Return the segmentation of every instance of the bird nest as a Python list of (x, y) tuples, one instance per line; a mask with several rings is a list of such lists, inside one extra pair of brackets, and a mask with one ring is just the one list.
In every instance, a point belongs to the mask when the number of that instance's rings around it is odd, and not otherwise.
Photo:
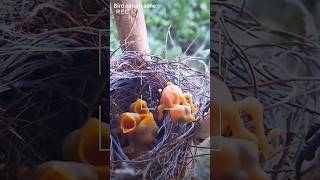
[[(147, 56), (140, 53), (130, 52), (112, 58), (111, 62), (110, 83), (110, 108), (111, 106), (110, 117), (111, 121), (110, 125), (112, 134), (111, 139), (112, 143), (111, 148), (111, 177), (117, 179), (135, 178), (142, 179), (183, 179), (188, 168), (192, 169), (192, 165), (194, 161), (192, 146), (193, 142), (193, 137), (197, 123), (179, 122), (173, 122), (167, 114), (163, 120), (157, 120), (159, 128), (157, 140), (147, 152), (141, 153), (138, 157), (132, 158), (128, 157), (123, 148), (126, 143), (126, 137), (121, 133), (116, 133), (119, 128), (118, 121), (120, 114), (129, 111), (129, 105), (139, 98), (147, 102), (151, 112), (157, 117), (157, 107), (160, 103), (161, 91), (169, 80), (179, 86), (183, 92), (190, 92), (198, 109), (194, 115), (197, 120), (201, 122), (206, 105), (209, 101), (209, 77), (208, 68), (200, 58), (188, 57), (171, 60), (164, 59), (154, 56)], [(202, 67), (203, 71), (199, 71), (199, 68), (192, 67)]]
[[(263, 161), (263, 167), (265, 171), (269, 173), (272, 179), (286, 179), (290, 178), (295, 179), (296, 175), (300, 173), (302, 155), (306, 152), (314, 151), (315, 148), (308, 143), (301, 149), (304, 143), (308, 141), (307, 130), (315, 124), (319, 124), (320, 120), (320, 114), (317, 106), (319, 89), (319, 80), (318, 76), (320, 72), (319, 63), (319, 57), (320, 47), (317, 38), (319, 37), (315, 28), (315, 23), (311, 16), (306, 10), (300, 2), (293, 2), (293, 6), (302, 11), (304, 23), (304, 32), (299, 34), (271, 27), (262, 22), (247, 9), (247, 0), (237, 2), (216, 0), (212, 2), (213, 11), (212, 16), (213, 20), (212, 26), (214, 39), (211, 46), (215, 47), (211, 52), (213, 59), (211, 72), (223, 80), (227, 84), (236, 100), (240, 100), (249, 96), (253, 96), (257, 97), (264, 107), (264, 123), (266, 132), (272, 129), (281, 129), (284, 133), (272, 142), (273, 146), (282, 150), (276, 155)], [(296, 164), (296, 169), (292, 169), (292, 164)], [(307, 131), (300, 131), (303, 129)]]
[[(59, 0), (55, 1), (13, 0), (13, 1), (0, 1), (0, 70), (0, 145), (0, 179), (16, 180), (17, 169), (21, 166), (34, 166), (50, 160), (62, 160), (62, 142), (67, 134), (83, 125), (89, 116), (98, 117), (98, 101), (102, 95), (101, 90), (107, 79), (98, 75), (99, 59), (99, 35), (103, 45), (107, 38), (105, 32), (98, 29), (107, 27), (108, 2), (104, 1), (69, 1)], [(101, 59), (103, 63), (107, 61), (104, 55), (108, 53), (105, 48), (101, 48)]]

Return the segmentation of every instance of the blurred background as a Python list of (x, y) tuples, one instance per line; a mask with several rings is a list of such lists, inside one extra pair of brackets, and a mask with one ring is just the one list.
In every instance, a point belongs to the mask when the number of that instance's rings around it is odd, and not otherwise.
[[(320, 152), (315, 150), (319, 148), (319, 140), (320, 134), (314, 133), (312, 129), (319, 129), (320, 115), (304, 110), (309, 109), (319, 110), (319, 77), (320, 73), (319, 58), (320, 54), (319, 47), (319, 22), (320, 0), (212, 0), (212, 6), (213, 10), (212, 15), (214, 20), (213, 31), (213, 40), (217, 40), (220, 31), (222, 35), (222, 53), (219, 52), (219, 44), (212, 40), (212, 62), (215, 73), (219, 70), (222, 77), (231, 90), (235, 100), (240, 100), (249, 96), (256, 96), (264, 106), (264, 123), (267, 129), (277, 129), (284, 133), (270, 143), (274, 147), (283, 149), (278, 155), (260, 162), (265, 172), (269, 174), (272, 180), (297, 179), (297, 176), (303, 174), (303, 180), (318, 180), (320, 169), (318, 165), (320, 161), (313, 157), (309, 158), (308, 156), (317, 153), (316, 157), (320, 157)], [(207, 163), (200, 163), (199, 174), (206, 179), (202, 170), (209, 164), (207, 158), (199, 159)], [(258, 84), (267, 84), (256, 88), (249, 88), (254, 83), (254, 78)], [(316, 144), (310, 140), (318, 138)], [(218, 65), (218, 59), (221, 59), (222, 63)], [(299, 107), (291, 106), (299, 103)], [(253, 70), (248, 70), (251, 65)]]
[[(188, 49), (186, 55), (206, 58), (209, 54), (210, 44), (209, 42), (210, 38), (210, 0), (177, 0), (173, 1), (163, 0), (143, 0), (143, 4), (156, 4), (156, 8), (144, 9), (145, 16), (148, 33), (149, 46), (152, 54), (162, 57), (167, 53), (167, 57), (175, 59), (178, 56), (183, 54)], [(118, 37), (114, 23), (111, 19), (110, 36), (110, 47), (111, 51), (116, 50), (119, 46)], [(167, 50), (166, 47), (166, 38), (169, 30), (172, 39), (168, 38)]]
[(265, 23), (272, 25), (278, 29), (283, 29), (292, 32), (300, 34), (304, 34), (304, 23), (305, 13), (308, 13), (313, 19), (316, 26), (319, 30), (320, 19), (318, 18), (320, 14), (320, 0), (270, 0), (266, 1), (262, 0), (247, 0), (247, 9)]

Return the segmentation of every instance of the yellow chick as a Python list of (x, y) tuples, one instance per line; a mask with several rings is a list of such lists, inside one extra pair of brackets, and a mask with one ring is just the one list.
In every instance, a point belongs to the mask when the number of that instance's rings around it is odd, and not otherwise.
[(130, 111), (134, 113), (142, 114), (146, 114), (149, 113), (149, 109), (147, 105), (146, 101), (145, 101), (141, 99), (137, 99), (135, 102), (130, 105)]
[[(105, 150), (110, 148), (110, 136), (107, 124), (103, 123), (102, 121), (101, 125), (99, 121), (95, 118), (89, 118), (85, 124), (81, 129), (76, 130), (67, 136), (64, 141), (63, 146), (63, 153), (64, 157), (68, 160), (90, 164), (94, 166), (98, 174), (100, 180), (103, 180), (109, 178), (109, 152)], [(101, 136), (100, 136), (99, 132), (100, 130)], [(99, 139), (101, 141), (99, 144)]]
[[(236, 102), (233, 99), (230, 91), (226, 84), (214, 77), (212, 78), (213, 84), (213, 102), (211, 103), (210, 114), (210, 118), (201, 122), (200, 123), (200, 131), (208, 133), (205, 129), (211, 128), (213, 135), (225, 134), (230, 128), (234, 137), (248, 140), (257, 144), (261, 152), (266, 159), (271, 156), (276, 152), (271, 146), (267, 137), (266, 136), (263, 125), (263, 106), (257, 99), (253, 97), (249, 97), (243, 100)], [(245, 127), (244, 122), (240, 115), (241, 110), (249, 114), (255, 126), (255, 130), (254, 133), (251, 132)], [(207, 138), (209, 135), (207, 133)]]
[[(175, 120), (182, 118), (186, 116), (188, 117), (188, 121), (191, 122), (195, 121), (194, 118), (190, 118), (190, 113), (186, 111), (192, 110), (191, 111), (191, 112), (195, 112), (197, 110), (193, 103), (192, 96), (190, 93), (183, 93), (181, 88), (179, 86), (175, 85), (171, 82), (167, 82), (167, 86), (163, 89), (160, 101), (160, 105), (158, 107), (159, 116), (158, 117), (159, 120), (163, 119), (164, 115), (164, 110), (168, 109), (174, 112), (170, 112), (171, 115), (173, 115), (174, 119)], [(181, 107), (186, 105), (186, 108)]]
[(33, 168), (20, 168), (20, 169), (17, 176), (18, 180), (98, 180), (98, 177), (95, 168), (91, 165), (73, 162), (51, 161), (49, 161), (44, 163)]
[(210, 140), (215, 141), (215, 144), (220, 144), (221, 151), (211, 151), (211, 163), (212, 175), (214, 180), (238, 179), (253, 180), (270, 180), (270, 178), (263, 170), (260, 166), (259, 161), (259, 152), (257, 146), (253, 143), (249, 141), (241, 139), (233, 138), (218, 137), (214, 137)]
[(159, 128), (156, 123), (154, 119), (153, 115), (149, 110), (146, 102), (140, 99), (139, 99), (131, 105), (130, 108), (132, 112), (127, 112), (122, 114), (119, 119), (120, 121), (120, 127), (123, 133), (128, 135), (129, 141), (129, 146), (125, 147), (125, 151), (133, 157), (137, 156), (143, 152), (148, 150), (149, 148), (148, 146), (153, 143), (156, 139), (158, 132)]
[(146, 114), (130, 113), (126, 112), (128, 113), (123, 113), (120, 118), (120, 127), (122, 130), (123, 134), (128, 134), (133, 137), (133, 136), (142, 143), (145, 144), (149, 144), (155, 141), (155, 139), (157, 135), (158, 127), (155, 121), (151, 112), (150, 112)]
[(196, 121), (195, 117), (191, 114), (191, 110), (189, 106), (181, 105), (175, 105), (170, 111), (170, 116), (172, 120), (176, 122), (182, 119), (186, 120), (188, 122), (194, 122)]

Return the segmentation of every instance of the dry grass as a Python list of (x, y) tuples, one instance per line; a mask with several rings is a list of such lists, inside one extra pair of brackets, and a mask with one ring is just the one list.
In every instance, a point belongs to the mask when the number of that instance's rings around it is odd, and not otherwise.
[[(0, 1), (0, 71), (1, 75), (0, 82), (0, 179), (15, 179), (16, 168), (22, 165), (34, 165), (49, 160), (61, 160), (61, 146), (62, 140), (67, 133), (83, 125), (88, 116), (96, 114), (97, 104), (105, 78), (99, 77), (97, 73), (99, 56), (98, 55), (99, 29), (107, 27), (106, 20), (108, 3), (104, 1), (91, 1), (89, 6), (86, 1), (63, 1), (13, 0), (13, 1)], [(101, 49), (104, 54), (108, 54), (105, 49)], [(105, 37), (106, 33), (101, 35)]]
[(263, 103), (264, 107), (265, 126), (267, 131), (273, 128), (280, 128), (286, 132), (284, 135), (272, 142), (274, 147), (282, 149), (281, 153), (263, 162), (264, 169), (271, 174), (272, 179), (280, 179), (295, 178), (295, 165), (302, 149), (301, 148), (305, 141), (305, 137), (308, 130), (311, 125), (320, 121), (318, 108), (319, 96), (319, 79), (320, 68), (319, 64), (320, 46), (317, 40), (319, 37), (312, 18), (300, 3), (296, 3), (295, 6), (301, 9), (305, 22), (305, 35), (296, 34), (268, 26), (259, 20), (246, 9), (246, 0), (240, 2), (232, 1), (213, 1), (212, 5), (213, 9), (213, 38), (212, 47), (221, 47), (212, 49), (211, 53), (213, 65), (212, 70), (213, 73), (222, 77), (230, 88), (236, 100), (242, 99), (249, 96), (255, 96)]

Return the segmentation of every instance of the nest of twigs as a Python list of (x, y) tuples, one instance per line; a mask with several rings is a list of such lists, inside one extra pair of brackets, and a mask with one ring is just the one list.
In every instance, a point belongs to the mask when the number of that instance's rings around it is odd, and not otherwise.
[(309, 143), (305, 144), (308, 140), (307, 132), (310, 127), (320, 122), (320, 112), (318, 111), (319, 93), (319, 77), (320, 70), (319, 62), (320, 48), (318, 40), (319, 36), (315, 27), (315, 22), (312, 17), (299, 1), (291, 4), (301, 10), (304, 21), (303, 34), (297, 34), (281, 29), (277, 29), (266, 25), (249, 12), (246, 6), (247, 0), (237, 2), (216, 0), (212, 2), (213, 10), (212, 16), (213, 20), (212, 26), (214, 39), (212, 43), (212, 47), (219, 47), (211, 50), (213, 66), (211, 70), (218, 76), (224, 80), (229, 87), (235, 99), (239, 100), (249, 96), (256, 96), (264, 106), (264, 121), (266, 132), (274, 128), (278, 128), (284, 131), (283, 135), (273, 141), (271, 145), (282, 150), (270, 159), (265, 160), (262, 164), (266, 172), (270, 173), (272, 179), (295, 179), (297, 174), (301, 173), (303, 174), (309, 172), (300, 172), (302, 164), (301, 159), (305, 152), (314, 153), (315, 147)]
[[(0, 2), (0, 103), (0, 179), (16, 179), (16, 172), (19, 167), (24, 165), (29, 166), (37, 165), (50, 160), (62, 160), (62, 142), (67, 134), (83, 125), (89, 116), (97, 116), (98, 106), (104, 82), (108, 82), (106, 78), (98, 75), (99, 61), (99, 28), (108, 27), (106, 22), (108, 3), (104, 1), (90, 1), (89, 5), (87, 1), (61, 0), (54, 1), (14, 0)], [(102, 47), (101, 52), (101, 60), (105, 62), (105, 56), (108, 52)], [(103, 45), (106, 39), (105, 32), (100, 34)]]
[[(195, 114), (195, 118), (201, 122), (203, 112), (209, 100), (209, 78), (208, 67), (199, 58), (187, 57), (176, 60), (168, 60), (153, 56), (146, 56), (140, 53), (130, 52), (112, 58), (110, 75), (111, 79), (110, 90), (111, 97), (110, 106), (111, 131), (118, 129), (118, 116), (122, 113), (129, 111), (129, 105), (138, 98), (141, 98), (147, 102), (152, 113), (157, 117), (157, 107), (160, 102), (161, 91), (165, 86), (166, 82), (170, 81), (180, 86), (184, 92), (191, 92), (198, 110)], [(195, 132), (195, 127), (197, 123), (186, 123), (188, 122), (173, 123), (168, 115), (162, 120), (157, 122), (160, 129), (158, 137), (153, 147), (146, 153), (134, 159), (130, 159), (123, 150), (125, 143), (123, 134), (119, 133), (112, 133), (111, 162), (112, 178), (119, 179), (133, 178), (140, 179), (183, 179), (187, 169), (192, 167), (194, 160), (192, 149), (193, 136)], [(203, 67), (204, 71), (200, 71), (192, 67), (195, 63), (200, 63)]]

